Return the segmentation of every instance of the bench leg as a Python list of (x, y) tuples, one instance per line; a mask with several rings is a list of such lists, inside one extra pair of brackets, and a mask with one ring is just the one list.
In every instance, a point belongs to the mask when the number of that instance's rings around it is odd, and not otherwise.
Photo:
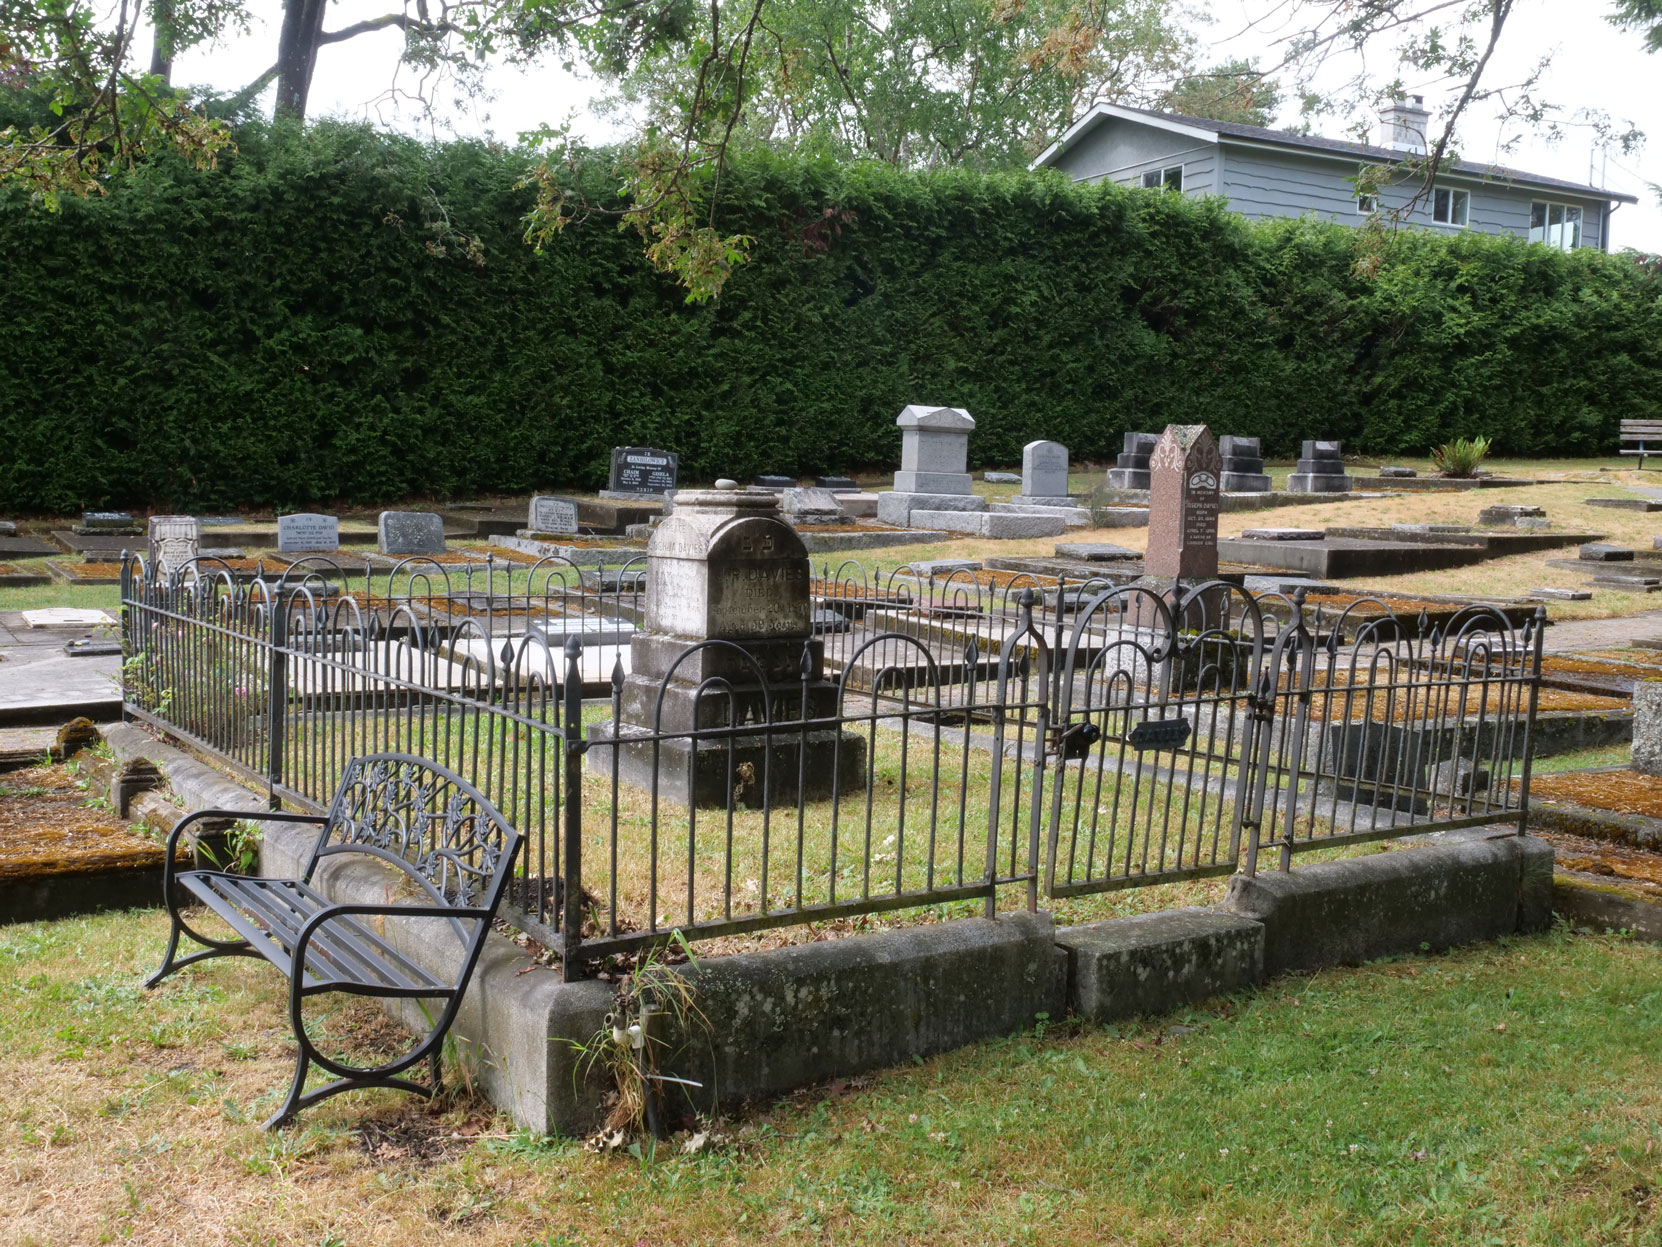
[[(173, 911), (170, 935), (162, 966), (144, 982), (145, 988), (153, 988), (172, 973), (187, 966), (215, 957), (233, 955), (257, 956), (245, 940), (229, 941), (217, 941), (202, 936), (184, 924), (177, 914)], [(182, 958), (176, 957), (181, 932), (206, 947), (202, 950)]]

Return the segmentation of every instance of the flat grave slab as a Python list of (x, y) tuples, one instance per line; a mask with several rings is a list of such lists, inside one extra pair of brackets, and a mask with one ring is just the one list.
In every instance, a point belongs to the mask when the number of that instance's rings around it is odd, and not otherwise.
[(939, 529), (897, 529), (883, 527), (852, 531), (818, 532), (811, 528), (800, 529), (798, 534), (809, 554), (826, 554), (921, 544), (951, 538), (955, 534)]
[(1283, 528), (1252, 528), (1244, 530), (1239, 537), (1244, 540), (1261, 541), (1321, 541), (1326, 535), (1326, 530), (1318, 529)]
[(26, 571), (0, 561), (0, 588), (23, 588), (40, 586), (51, 583), (51, 577), (47, 572), (32, 570)]
[(1407, 478), (1381, 475), (1360, 475), (1353, 478), (1356, 488), (1367, 490), (1385, 490), (1419, 492), (1462, 492), (1481, 489), (1516, 488), (1543, 483), (1532, 479), (1489, 477), (1467, 478), (1449, 478), (1429, 476)]
[(1662, 501), (1643, 498), (1618, 497), (1620, 498), (1592, 498), (1584, 499), (1584, 505), (1592, 507), (1650, 513), (1662, 511)]
[(1531, 588), (1525, 596), (1531, 598), (1546, 600), (1555, 600), (1578, 601), (1590, 600), (1593, 596), (1593, 591), (1584, 589), (1572, 589), (1548, 587)]
[(26, 536), (0, 536), (0, 557), (15, 558), (42, 557), (60, 553), (59, 548), (36, 537)]
[(1053, 547), (1057, 558), (1081, 560), (1087, 562), (1111, 562), (1131, 559), (1139, 560), (1143, 557), (1140, 553), (1112, 543), (1100, 542), (1059, 542)]
[(1019, 473), (1014, 473), (1002, 471), (987, 471), (982, 474), (983, 481), (989, 484), (1019, 485), (1022, 479)]
[(646, 545), (638, 540), (627, 538), (583, 538), (566, 542), (541, 540), (517, 536), (492, 535), (488, 546), (542, 558), (560, 559), (581, 566), (599, 566), (603, 564), (618, 564), (646, 555)]
[(45, 566), (52, 576), (70, 585), (85, 586), (116, 585), (120, 583), (120, 564), (116, 562), (87, 562), (77, 563), (66, 560), (48, 560)]
[(1481, 548), (1470, 545), (1436, 544), (1425, 542), (1370, 540), (1331, 536), (1322, 541), (1260, 541), (1221, 537), (1218, 543), (1220, 557), (1238, 563), (1289, 570), (1317, 579), (1347, 579), (1365, 576), (1385, 576), (1463, 566), (1491, 557)]
[(1604, 543), (1588, 543), (1579, 547), (1578, 556), (1581, 561), (1590, 562), (1625, 562), (1634, 560), (1635, 552), (1631, 549)]

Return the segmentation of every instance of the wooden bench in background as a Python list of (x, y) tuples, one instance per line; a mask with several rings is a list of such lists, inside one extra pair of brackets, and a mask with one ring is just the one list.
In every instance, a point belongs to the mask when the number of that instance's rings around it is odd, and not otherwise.
[(1662, 457), (1662, 420), (1624, 419), (1620, 423), (1621, 456), (1639, 456), (1638, 469), (1643, 470), (1645, 456)]

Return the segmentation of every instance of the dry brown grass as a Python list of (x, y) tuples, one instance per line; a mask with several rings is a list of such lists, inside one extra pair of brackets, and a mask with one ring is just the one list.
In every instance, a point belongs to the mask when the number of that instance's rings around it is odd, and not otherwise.
[(1662, 778), (1624, 769), (1569, 772), (1534, 776), (1531, 780), (1531, 797), (1535, 800), (1559, 800), (1613, 812), (1662, 818)]

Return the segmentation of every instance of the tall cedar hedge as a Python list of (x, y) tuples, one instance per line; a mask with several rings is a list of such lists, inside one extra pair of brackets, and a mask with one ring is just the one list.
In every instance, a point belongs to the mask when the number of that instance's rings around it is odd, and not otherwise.
[[(1301, 437), (1339, 437), (1357, 451), (1412, 454), (1455, 435), (1489, 435), (1501, 454), (1609, 453), (1619, 418), (1662, 415), (1662, 286), (1630, 260), (1482, 236), (1398, 236), (1373, 278), (1357, 277), (1354, 232), (1304, 221), (1251, 226), (1212, 201), (1069, 184), (1054, 175), (902, 174), (884, 168), (746, 157), (724, 183), (724, 227), (753, 234), (756, 250), (715, 305), (694, 306), (642, 260), (640, 238), (596, 217), (573, 227), (540, 256), (521, 241), (523, 156), (468, 142), (429, 146), (351, 126), (322, 124), (305, 131), (244, 129), (237, 156), (204, 173), (163, 161), (115, 179), (107, 195), (43, 213), (15, 195), (0, 202), (0, 509), (22, 511), (113, 505), (292, 505), (603, 483), (611, 446), (643, 442), (679, 451), (688, 478), (893, 466), (899, 449), (894, 417), (908, 401), (963, 406), (978, 418), (970, 455), (979, 464), (1012, 464), (1029, 439), (1059, 439), (1078, 460), (1112, 456), (1124, 431), (1199, 420), (1287, 453)], [(483, 264), (470, 260), (458, 232), (483, 244)]]

